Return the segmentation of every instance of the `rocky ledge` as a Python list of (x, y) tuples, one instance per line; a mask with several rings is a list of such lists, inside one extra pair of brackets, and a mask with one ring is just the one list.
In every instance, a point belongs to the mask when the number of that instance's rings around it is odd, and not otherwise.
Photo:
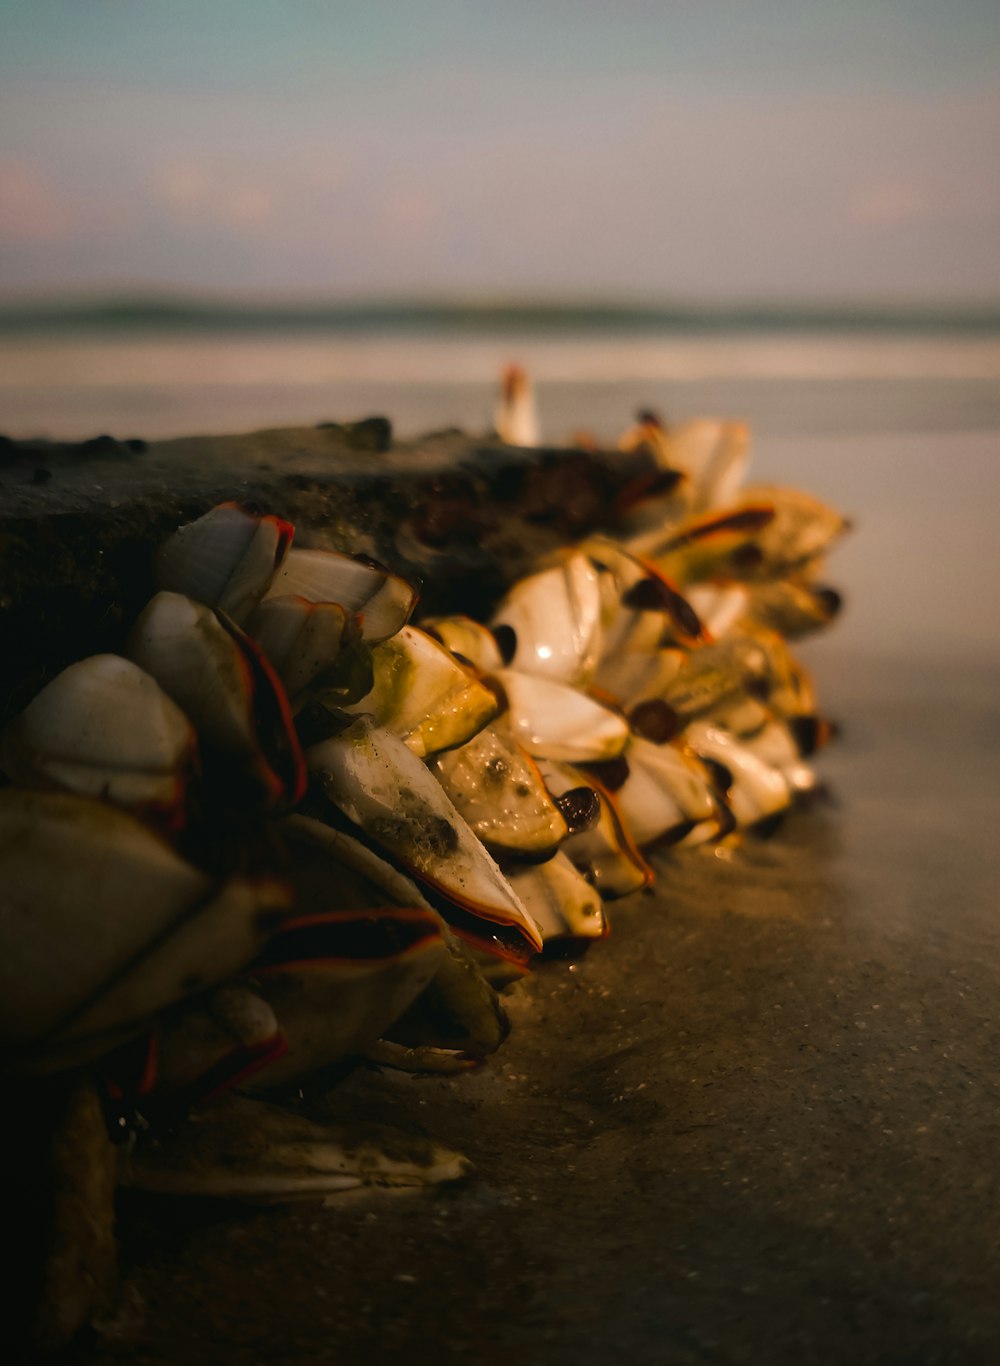
[(20, 710), (49, 677), (73, 660), (97, 651), (115, 650), (152, 591), (151, 552), (178, 524), (192, 520), (220, 501), (233, 500), (294, 522), (298, 545), (332, 548), (379, 559), (420, 587), (422, 611), (480, 611), (539, 554), (598, 527), (613, 527), (619, 510), (665, 477), (646, 453), (571, 449), (523, 449), (449, 430), (398, 443), (386, 418), (358, 422), (147, 442), (103, 436), (75, 444), (0, 439), (0, 723)]

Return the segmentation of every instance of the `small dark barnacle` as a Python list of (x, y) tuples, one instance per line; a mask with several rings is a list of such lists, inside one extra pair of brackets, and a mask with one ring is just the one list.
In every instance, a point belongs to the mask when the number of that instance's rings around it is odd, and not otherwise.
[(513, 659), (517, 649), (517, 636), (514, 628), (506, 624), (501, 624), (493, 629), (492, 633), (504, 663), (509, 665)]
[(629, 715), (628, 719), (633, 730), (639, 735), (655, 744), (662, 744), (673, 738), (681, 728), (680, 718), (671, 706), (661, 699), (651, 699), (637, 705)]
[(584, 785), (569, 789), (553, 799), (571, 834), (582, 833), (592, 828), (600, 817), (600, 798), (594, 788)]

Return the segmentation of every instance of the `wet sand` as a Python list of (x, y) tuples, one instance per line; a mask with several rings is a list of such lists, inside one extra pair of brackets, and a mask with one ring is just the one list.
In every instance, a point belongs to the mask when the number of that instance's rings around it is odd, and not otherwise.
[(770, 842), (750, 841), (728, 859), (702, 854), (660, 855), (656, 893), (613, 906), (613, 937), (579, 963), (549, 965), (512, 992), (513, 1036), (480, 1073), (448, 1081), (356, 1072), (321, 1108), (418, 1125), (469, 1155), (477, 1173), (465, 1187), (432, 1195), (353, 1197), (336, 1206), (248, 1212), (124, 1204), (125, 1308), (100, 1341), (74, 1358), (91, 1366), (131, 1363), (371, 1362), (688, 1363), (987, 1363), (1000, 1357), (996, 1272), (1000, 1250), (1000, 1082), (1000, 933), (998, 552), (989, 531), (1000, 472), (994, 433), (952, 438), (764, 443), (757, 469), (832, 497), (859, 516), (860, 533), (832, 559), (830, 576), (855, 594), (841, 627), (810, 650), (828, 711), (843, 723), (842, 739), (819, 759), (832, 798), (790, 818)]
[(236, 1213), (125, 1205), (126, 1309), (122, 1321), (88, 1362), (348, 1362), (606, 1362), (991, 1362), (1000, 1344), (995, 1285), (1000, 1216), (997, 1186), (1000, 947), (995, 892), (1000, 866), (1000, 799), (993, 784), (1000, 730), (993, 674), (969, 671), (958, 689), (946, 671), (916, 679), (890, 665), (860, 676), (850, 655), (826, 662), (827, 695), (847, 730), (822, 764), (834, 797), (725, 861), (709, 856), (660, 857), (658, 892), (615, 907), (613, 938), (578, 964), (549, 966), (512, 993), (513, 1036), (481, 1073), (449, 1081), (358, 1073), (328, 1100), (327, 1114), (360, 1113), (418, 1125), (466, 1151), (478, 1172), (467, 1187), (434, 1195), (354, 1197), (335, 1207)]

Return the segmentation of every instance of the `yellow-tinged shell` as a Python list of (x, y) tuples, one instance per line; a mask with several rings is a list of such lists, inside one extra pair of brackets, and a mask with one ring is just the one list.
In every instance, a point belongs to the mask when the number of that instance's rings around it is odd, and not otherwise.
[(316, 776), (327, 799), (418, 879), (424, 881), (471, 914), (516, 931), (532, 948), (542, 947), (539, 932), (496, 865), (427, 768), (400, 739), (362, 715), (338, 735), (311, 748), (307, 755), (310, 771)]
[(839, 593), (830, 588), (816, 585), (804, 579), (786, 578), (771, 582), (753, 585), (748, 594), (747, 615), (763, 627), (778, 631), (786, 638), (794, 639), (827, 626), (839, 612), (842, 601)]
[(842, 514), (813, 496), (798, 490), (775, 486), (759, 486), (744, 490), (739, 506), (766, 504), (773, 509), (774, 515), (761, 529), (754, 541), (761, 554), (761, 562), (748, 577), (759, 579), (797, 571), (825, 553), (835, 541), (849, 529), (849, 524)]
[(665, 699), (687, 658), (687, 652), (674, 648), (662, 648), (649, 653), (625, 652), (610, 656), (601, 662), (594, 684), (594, 691), (612, 699), (619, 708), (628, 712), (644, 702)]
[(343, 709), (356, 714), (372, 714), (379, 724), (400, 737), (419, 758), (464, 744), (496, 714), (498, 707), (495, 695), (482, 683), (471, 668), (461, 663), (447, 648), (420, 629), (404, 625), (396, 635), (372, 648), (374, 687), (365, 697)]
[(704, 713), (743, 694), (749, 684), (765, 680), (769, 672), (767, 654), (758, 640), (742, 634), (729, 636), (715, 643), (690, 652), (665, 691), (664, 700), (685, 721)]
[(547, 790), (536, 764), (522, 747), (515, 742), (505, 718), (500, 718), (459, 748), (436, 757), (429, 766), (475, 834), (492, 850), (538, 855), (556, 848), (568, 833), (566, 823)]
[(503, 660), (493, 635), (487, 627), (467, 616), (454, 614), (453, 616), (425, 618), (421, 624), (426, 631), (439, 640), (453, 653), (466, 660), (481, 672), (490, 672), (502, 667)]

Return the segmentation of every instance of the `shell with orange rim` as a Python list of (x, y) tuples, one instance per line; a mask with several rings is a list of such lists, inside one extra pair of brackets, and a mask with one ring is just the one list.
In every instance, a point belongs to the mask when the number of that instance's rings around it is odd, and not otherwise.
[(370, 692), (357, 701), (344, 705), (343, 710), (356, 714), (371, 714), (382, 727), (399, 736), (413, 753), (422, 758), (464, 744), (492, 719), (499, 707), (495, 696), (470, 666), (459, 661), (451, 651), (426, 632), (411, 626), (403, 626), (395, 635), (372, 648), (374, 683)]
[(289, 884), (273, 876), (214, 878), (185, 860), (157, 834), (132, 815), (106, 802), (71, 794), (10, 788), (0, 793), (0, 912), (6, 948), (0, 967), (0, 1051), (9, 1065), (24, 1071), (52, 1071), (90, 1061), (147, 1028), (155, 1015), (175, 1002), (236, 974), (249, 962), (291, 908)]
[(151, 676), (194, 724), (203, 746), (206, 767), (210, 751), (233, 765), (243, 780), (245, 796), (265, 805), (299, 800), (305, 790), (305, 768), (286, 693), (275, 671), (259, 647), (234, 624), (196, 601), (175, 593), (161, 592), (152, 599), (136, 622), (128, 642), (128, 656)]
[(619, 814), (612, 794), (605, 784), (591, 774), (564, 763), (544, 761), (539, 764), (546, 783), (556, 799), (573, 791), (589, 788), (596, 794), (598, 801), (597, 819), (569, 837), (560, 849), (588, 879), (604, 899), (615, 899), (639, 890), (653, 882), (653, 872), (642, 856)]
[(417, 602), (417, 592), (408, 582), (379, 563), (366, 557), (319, 549), (296, 550), (289, 553), (271, 583), (266, 599), (293, 594), (314, 603), (338, 603), (350, 613), (357, 613), (362, 619), (362, 635), (365, 640), (376, 642), (395, 634), (408, 620)]
[(445, 898), (445, 917), (492, 946), (528, 953), (541, 949), (541, 934), (498, 868), (431, 773), (402, 740), (363, 715), (338, 734), (308, 749), (309, 770), (327, 800), (365, 833), (367, 838), (420, 882)]
[(553, 852), (568, 833), (567, 823), (548, 791), (535, 762), (515, 740), (506, 717), (500, 717), (459, 748), (437, 756), (430, 762), (430, 769), (478, 838), (496, 855), (508, 854), (541, 857)]
[(289, 550), (294, 533), (292, 525), (274, 516), (258, 516), (231, 502), (218, 505), (194, 522), (181, 527), (168, 538), (156, 556), (155, 571), (158, 588), (185, 595), (225, 613), (240, 623), (263, 597)]

